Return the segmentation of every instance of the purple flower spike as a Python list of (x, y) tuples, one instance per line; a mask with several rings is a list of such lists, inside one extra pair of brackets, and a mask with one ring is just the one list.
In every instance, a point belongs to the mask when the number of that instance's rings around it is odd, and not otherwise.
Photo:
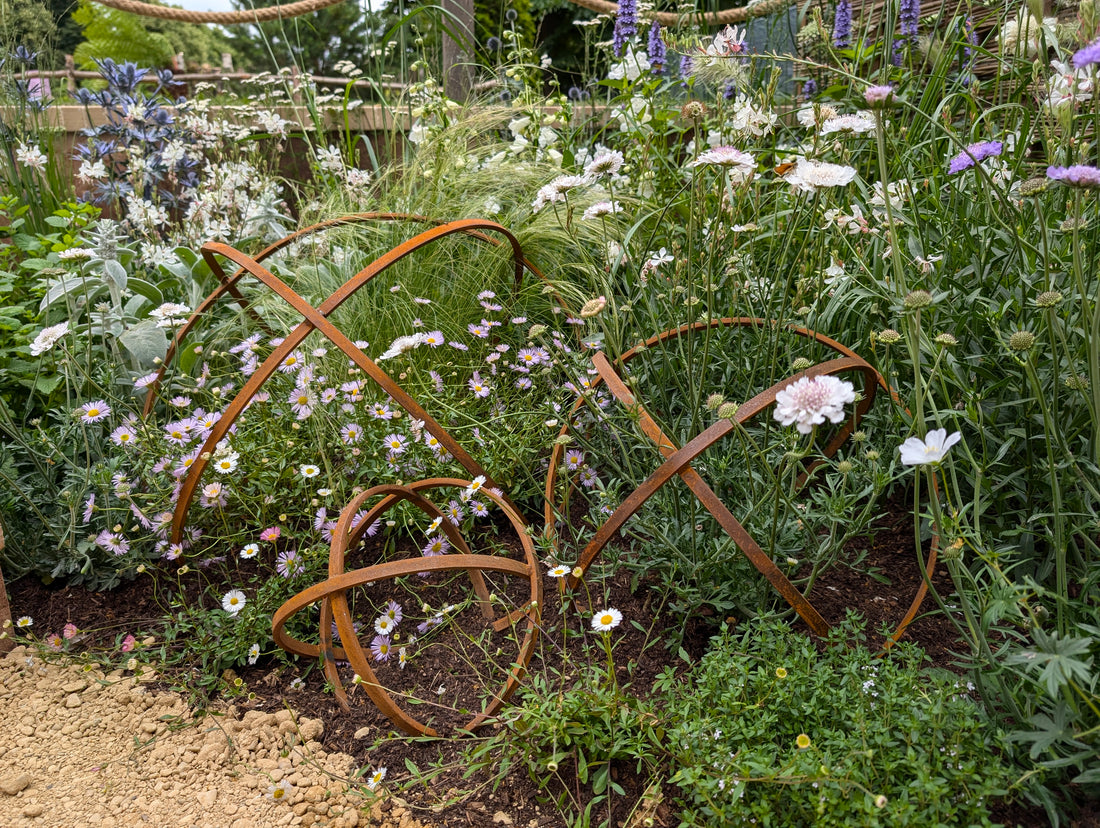
[(842, 49), (851, 47), (852, 10), (850, 0), (839, 0), (836, 6), (833, 29), (833, 44), (835, 48)]
[(636, 0), (620, 0), (618, 11), (615, 21), (613, 37), (613, 49), (616, 57), (622, 57), (627, 44), (637, 33), (637, 15)]
[(652, 68), (653, 74), (661, 74), (667, 61), (667, 50), (665, 45), (661, 36), (661, 28), (659, 22), (655, 19), (652, 24), (648, 34), (647, 51), (647, 56)]

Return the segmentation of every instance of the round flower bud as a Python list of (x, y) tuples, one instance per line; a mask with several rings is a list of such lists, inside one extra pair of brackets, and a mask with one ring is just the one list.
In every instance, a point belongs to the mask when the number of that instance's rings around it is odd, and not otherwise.
[(957, 339), (952, 335), (948, 333), (941, 333), (934, 338), (934, 342), (945, 347), (949, 347), (957, 345), (958, 343)]
[(867, 438), (866, 432), (862, 430), (857, 430), (852, 433), (850, 438), (852, 442), (859, 443), (865, 442)]
[(903, 302), (904, 307), (908, 310), (916, 310), (931, 305), (933, 301), (932, 295), (927, 290), (913, 290), (905, 298)]
[(1028, 331), (1017, 331), (1010, 336), (1008, 342), (1009, 348), (1016, 351), (1026, 351), (1032, 348), (1036, 340), (1035, 335)]
[(709, 395), (705, 404), (708, 411), (715, 411), (726, 401), (723, 395), (719, 393), (714, 393)]
[(879, 341), (887, 345), (896, 343), (901, 341), (901, 335), (896, 330), (890, 329), (885, 329), (878, 334), (877, 337)]
[(1089, 380), (1082, 375), (1070, 375), (1065, 378), (1064, 385), (1071, 390), (1086, 391), (1089, 386)]
[(529, 330), (528, 335), (531, 339), (535, 339), (545, 333), (547, 329), (546, 325), (538, 324), (533, 324)]
[(881, 794), (875, 798), (874, 803), (877, 809), (881, 809), (885, 807), (888, 803), (888, 799), (885, 795)]
[(879, 452), (875, 450), (870, 450), (865, 453), (865, 459), (873, 462), (878, 460), (881, 456)]
[(1035, 300), (1036, 306), (1040, 308), (1049, 308), (1054, 307), (1060, 303), (1063, 298), (1063, 294), (1057, 291), (1044, 291), (1037, 296)]
[(814, 364), (807, 358), (803, 357), (799, 357), (791, 364), (794, 371), (803, 371), (811, 367)]
[(719, 419), (727, 419), (732, 421), (735, 417), (740, 405), (734, 402), (724, 402), (717, 408), (717, 414)]
[(1034, 197), (1042, 193), (1049, 187), (1050, 179), (1043, 177), (1034, 177), (1022, 182), (1019, 188), (1019, 194), (1024, 197)]
[(853, 466), (851, 462), (845, 460), (839, 462), (836, 467), (837, 471), (843, 474), (848, 474), (853, 470)]
[(583, 318), (589, 318), (594, 317), (601, 313), (607, 306), (607, 298), (601, 295), (597, 298), (587, 301), (582, 308), (580, 315)]

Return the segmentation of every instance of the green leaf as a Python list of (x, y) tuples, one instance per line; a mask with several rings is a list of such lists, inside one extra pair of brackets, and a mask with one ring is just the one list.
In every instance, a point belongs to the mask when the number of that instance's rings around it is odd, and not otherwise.
[(163, 330), (157, 327), (155, 320), (145, 320), (125, 331), (118, 337), (119, 341), (134, 358), (143, 366), (150, 367), (156, 364), (156, 360), (163, 360), (167, 352), (167, 338)]

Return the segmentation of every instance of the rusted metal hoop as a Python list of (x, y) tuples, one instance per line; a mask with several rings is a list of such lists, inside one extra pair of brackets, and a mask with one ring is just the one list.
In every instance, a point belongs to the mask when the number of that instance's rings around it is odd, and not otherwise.
[(517, 282), (521, 280), (525, 262), (518, 241), (507, 229), (494, 222), (476, 219), (467, 219), (440, 225), (420, 233), (377, 259), (349, 280), (316, 308), (252, 258), (229, 246), (219, 243), (208, 243), (200, 249), (211, 269), (223, 274), (214, 254), (230, 260), (262, 282), (300, 314), (304, 318), (269, 355), (227, 407), (200, 449), (183, 482), (173, 516), (171, 531), (172, 543), (180, 543), (183, 526), (196, 490), (213, 451), (263, 385), (276, 371), (286, 357), (314, 330), (318, 330), (342, 351), (403, 409), (413, 417), (424, 422), (424, 426), (471, 476), (485, 476), (487, 486), (497, 486), (490, 475), (409, 395), (335, 326), (326, 317), (377, 275), (392, 265), (421, 248), (449, 235), (484, 230), (500, 232), (510, 241), (516, 258)]
[[(679, 450), (637, 402), (605, 355), (598, 353), (592, 358), (598, 372), (592, 388), (604, 381), (622, 405), (637, 413), (643, 431), (666, 459), (664, 463), (626, 499), (599, 528), (596, 534), (583, 551), (578, 565), (583, 574), (607, 544), (652, 495), (675, 475), (679, 476), (731, 537), (742, 552), (818, 635), (825, 635), (830, 627), (814, 607), (792, 584), (690, 465), (692, 460), (730, 432), (774, 404), (776, 393), (803, 376), (818, 376), (858, 370), (865, 375), (865, 394), (857, 405), (853, 418), (845, 423), (823, 450), (825, 456), (832, 457), (854, 429), (854, 423), (868, 411), (874, 399), (876, 386), (885, 389), (896, 402), (897, 396), (877, 371), (853, 351), (835, 340), (806, 328), (788, 325), (787, 330), (825, 345), (844, 356), (812, 367), (770, 387), (739, 407), (733, 420), (719, 420)], [(622, 365), (645, 349), (673, 338), (714, 327), (762, 327), (777, 323), (757, 318), (742, 317), (721, 319), (686, 325), (657, 334), (641, 346), (628, 350), (619, 360)], [(557, 544), (554, 528), (554, 487), (564, 448), (560, 440), (553, 449), (547, 476), (544, 535)], [(927, 591), (927, 583), (934, 569), (939, 538), (934, 536), (926, 573), (908, 610), (886, 645), (898, 641), (919, 610)], [(571, 574), (564, 585), (574, 588), (579, 580)], [(572, 414), (576, 414), (585, 401), (582, 397), (574, 406)], [(563, 437), (568, 434), (568, 421), (559, 434)]]
[[(471, 554), (458, 529), (445, 520), (440, 526), (462, 554), (386, 562), (344, 573), (346, 550), (358, 543), (372, 522), (399, 502), (408, 501), (434, 519), (442, 515), (437, 507), (418, 492), (445, 487), (468, 487), (471, 482), (453, 478), (434, 478), (403, 485), (389, 484), (376, 486), (354, 497), (342, 511), (333, 534), (329, 562), (329, 579), (300, 592), (281, 606), (273, 616), (273, 635), (277, 644), (288, 651), (309, 657), (323, 656), (325, 674), (345, 708), (349, 704), (334, 661), (347, 660), (358, 675), (369, 698), (402, 730), (412, 735), (438, 736), (436, 731), (407, 714), (378, 680), (358, 640), (347, 602), (347, 590), (372, 582), (423, 572), (468, 571), (484, 615), (498, 633), (526, 617), (526, 633), (506, 681), (481, 712), (462, 728), (472, 733), (500, 710), (521, 682), (537, 641), (542, 600), (541, 574), (534, 546), (521, 515), (499, 494), (483, 487), (481, 494), (499, 506), (515, 530), (524, 551), (525, 563), (502, 557)], [(526, 607), (496, 620), (481, 573), (486, 570), (528, 578), (531, 597)], [(285, 625), (298, 611), (316, 602), (321, 601), (320, 646), (308, 644), (286, 634)], [(364, 503), (376, 497), (383, 497), (352, 529), (351, 522)], [(334, 620), (344, 647), (334, 646), (331, 628)]]
[[(157, 397), (156, 393), (167, 370), (183, 341), (201, 318), (224, 294), (229, 293), (244, 310), (266, 331), (267, 327), (259, 316), (250, 312), (250, 303), (237, 289), (236, 285), (249, 271), (240, 266), (229, 278), (219, 266), (213, 270), (220, 285), (204, 299), (174, 336), (154, 380), (148, 385), (142, 416), (150, 416)], [(331, 228), (374, 221), (389, 222), (405, 221), (415, 223), (445, 225), (447, 221), (414, 214), (369, 212), (340, 217), (320, 222), (297, 231), (271, 244), (254, 257), (253, 261), (260, 263), (271, 256), (303, 238)], [(523, 255), (517, 262), (517, 283), (521, 278), (523, 269), (528, 270), (541, 281), (546, 282), (546, 277)], [(465, 234), (498, 247), (502, 242), (475, 230), (467, 230)]]

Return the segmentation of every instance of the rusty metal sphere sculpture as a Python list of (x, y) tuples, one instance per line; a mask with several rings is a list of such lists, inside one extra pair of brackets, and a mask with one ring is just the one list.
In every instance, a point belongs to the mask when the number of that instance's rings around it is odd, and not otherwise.
[[(858, 420), (869, 410), (880, 387), (897, 400), (881, 374), (849, 348), (824, 335), (800, 326), (786, 325), (785, 329), (796, 335), (819, 343), (842, 356), (813, 366), (769, 387), (738, 407), (733, 418), (720, 419), (681, 447), (664, 434), (603, 352), (592, 357), (598, 375), (592, 381), (593, 390), (601, 383), (606, 385), (618, 402), (638, 418), (639, 427), (665, 459), (655, 472), (629, 495), (600, 527), (582, 551), (576, 566), (583, 575), (624, 525), (662, 487), (675, 477), (679, 477), (729, 536), (742, 553), (818, 636), (826, 635), (831, 627), (811, 603), (789, 580), (690, 463), (717, 442), (775, 404), (777, 393), (799, 378), (858, 372), (864, 376), (864, 390), (851, 418), (834, 433), (822, 451), (826, 457), (832, 457), (852, 433)], [(774, 321), (748, 317), (717, 319), (666, 330), (624, 353), (617, 362), (624, 367), (638, 354), (661, 343), (711, 328), (731, 327), (756, 328), (778, 325)], [(565, 512), (565, 503), (555, 503), (554, 486), (564, 453), (565, 440), (558, 440), (551, 455), (545, 490), (544, 535), (556, 544), (555, 517)], [(898, 640), (918, 612), (926, 594), (936, 559), (939, 536), (935, 535), (925, 574), (906, 614), (889, 639), (889, 644)], [(574, 573), (563, 580), (563, 587), (575, 588), (579, 579)], [(570, 427), (568, 420), (558, 435), (566, 438)], [(586, 402), (579, 398), (573, 410), (574, 416)]]
[[(523, 562), (500, 556), (473, 554), (458, 529), (446, 520), (441, 520), (441, 527), (459, 554), (389, 561), (348, 572), (344, 571), (347, 551), (357, 545), (370, 524), (402, 500), (408, 502), (433, 519), (442, 518), (442, 511), (420, 493), (443, 487), (467, 487), (471, 481), (439, 477), (401, 485), (379, 485), (360, 493), (344, 508), (333, 532), (329, 561), (329, 579), (300, 592), (282, 605), (272, 618), (275, 643), (289, 652), (309, 657), (323, 657), (325, 674), (345, 709), (349, 705), (335, 661), (348, 660), (370, 700), (402, 730), (412, 735), (438, 736), (436, 730), (410, 715), (379, 681), (359, 641), (348, 604), (348, 591), (366, 584), (424, 572), (467, 571), (485, 620), (498, 633), (526, 620), (524, 637), (505, 683), (490, 699), (483, 710), (460, 729), (472, 733), (499, 710), (520, 684), (537, 642), (542, 599), (541, 573), (534, 547), (522, 516), (499, 494), (486, 488), (481, 491), (505, 513), (525, 552)], [(483, 570), (527, 578), (530, 594), (524, 606), (497, 619), (482, 575)], [(289, 636), (284, 627), (297, 612), (320, 601), (320, 645), (309, 644)], [(382, 497), (352, 529), (352, 520), (364, 504), (378, 497)], [(343, 647), (335, 647), (332, 631), (334, 621)]]

